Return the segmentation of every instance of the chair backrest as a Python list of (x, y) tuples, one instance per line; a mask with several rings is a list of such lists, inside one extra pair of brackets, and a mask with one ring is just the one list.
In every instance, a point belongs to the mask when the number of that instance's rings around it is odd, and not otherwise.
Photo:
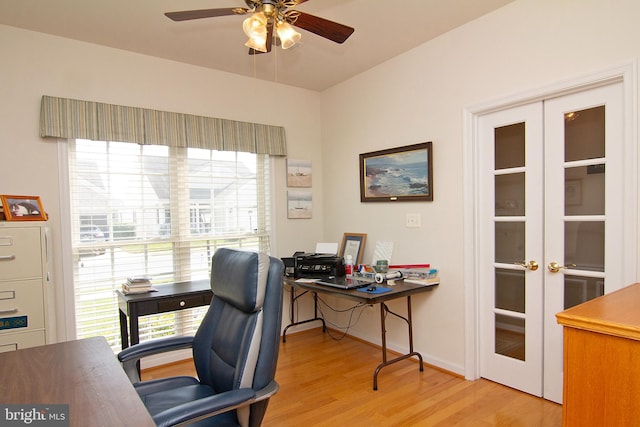
[[(212, 258), (211, 285), (214, 295), (210, 307), (195, 336), (193, 350), (194, 362), (200, 382), (209, 385), (218, 393), (243, 387), (261, 389), (274, 379), (278, 355), (282, 313), (283, 275), (284, 267), (282, 261), (262, 253), (219, 248)], [(266, 410), (266, 401), (251, 406), (250, 411), (238, 409), (238, 416), (243, 425), (259, 425)]]

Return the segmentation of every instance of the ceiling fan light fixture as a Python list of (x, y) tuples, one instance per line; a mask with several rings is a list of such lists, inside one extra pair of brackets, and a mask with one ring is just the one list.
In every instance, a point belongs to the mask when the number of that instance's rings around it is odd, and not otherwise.
[(252, 15), (244, 20), (243, 25), (243, 30), (249, 38), (266, 38), (266, 34), (267, 30), (266, 26), (267, 24), (267, 19), (263, 12), (257, 12)]
[(276, 28), (277, 34), (280, 39), (281, 43), (283, 49), (287, 49), (291, 47), (297, 43), (301, 39), (301, 34), (294, 29), (291, 25), (286, 22), (282, 21), (278, 21), (276, 24)]
[(182, 21), (232, 15), (249, 15), (243, 22), (243, 31), (250, 38), (245, 45), (251, 47), (249, 54), (253, 55), (255, 51), (264, 52), (271, 52), (272, 43), (280, 44), (285, 50), (297, 44), (302, 36), (291, 25), (309, 31), (319, 36), (339, 44), (344, 43), (354, 32), (354, 28), (319, 17), (295, 10), (296, 6), (309, 0), (244, 0), (247, 7), (234, 7), (181, 11), (164, 13), (168, 18), (174, 21)]

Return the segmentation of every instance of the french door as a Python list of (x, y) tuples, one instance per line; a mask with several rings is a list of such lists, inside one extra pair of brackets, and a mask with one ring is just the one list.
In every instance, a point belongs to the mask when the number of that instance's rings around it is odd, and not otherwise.
[(478, 250), (479, 268), (480, 376), (559, 403), (562, 399), (562, 329), (556, 322), (555, 313), (623, 286), (622, 261), (624, 187), (623, 158), (624, 141), (622, 83), (616, 83), (484, 115), (479, 118), (479, 219)]

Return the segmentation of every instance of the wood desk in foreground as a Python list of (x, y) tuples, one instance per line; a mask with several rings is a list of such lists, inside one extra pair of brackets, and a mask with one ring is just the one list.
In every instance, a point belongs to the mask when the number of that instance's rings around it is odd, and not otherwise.
[[(374, 371), (373, 380), (373, 390), (377, 390), (377, 376), (382, 368), (405, 359), (416, 357), (419, 362), (419, 369), (423, 372), (423, 356), (413, 348), (413, 328), (411, 308), (411, 295), (433, 290), (438, 284), (423, 285), (407, 283), (403, 280), (396, 280), (394, 286), (389, 286), (385, 283), (372, 285), (390, 288), (390, 291), (382, 293), (370, 293), (355, 289), (349, 290), (335, 288), (311, 282), (301, 282), (291, 278), (285, 278), (285, 283), (291, 287), (290, 309), (290, 324), (286, 326), (283, 332), (283, 342), (286, 342), (286, 333), (290, 327), (314, 321), (321, 321), (323, 326), (323, 333), (326, 328), (324, 319), (318, 316), (318, 293), (323, 293), (368, 305), (380, 304), (382, 361)], [(408, 329), (408, 352), (391, 360), (387, 357), (386, 334), (386, 314), (391, 314), (405, 321)], [(314, 303), (314, 317), (295, 322), (293, 309), (296, 299), (307, 292), (312, 292)], [(407, 313), (406, 318), (390, 310), (385, 302), (400, 298), (407, 298)], [(302, 294), (296, 295), (296, 289), (302, 290)]]
[(637, 426), (640, 421), (640, 331), (640, 282), (578, 305), (556, 315), (558, 322), (564, 326), (564, 378), (563, 401), (563, 426)]
[[(26, 412), (31, 410), (37, 405), (68, 405), (68, 413), (54, 413), (66, 417), (69, 422), (49, 425), (65, 425), (83, 427), (106, 426), (156, 426), (104, 337), (96, 337), (24, 349), (0, 354), (0, 425), (4, 425), (5, 418), (9, 416), (5, 410), (6, 405), (16, 405)], [(13, 408), (8, 411), (20, 412)], [(30, 425), (39, 425), (37, 421)]]

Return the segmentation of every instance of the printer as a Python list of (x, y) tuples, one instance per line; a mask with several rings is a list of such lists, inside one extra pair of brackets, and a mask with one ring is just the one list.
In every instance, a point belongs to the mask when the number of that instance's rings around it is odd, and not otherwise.
[(344, 258), (334, 254), (306, 253), (296, 252), (292, 258), (283, 259), (287, 272), (287, 276), (291, 276), (291, 272), (295, 278), (321, 278), (331, 276), (339, 277), (340, 276), (345, 276), (345, 269)]

